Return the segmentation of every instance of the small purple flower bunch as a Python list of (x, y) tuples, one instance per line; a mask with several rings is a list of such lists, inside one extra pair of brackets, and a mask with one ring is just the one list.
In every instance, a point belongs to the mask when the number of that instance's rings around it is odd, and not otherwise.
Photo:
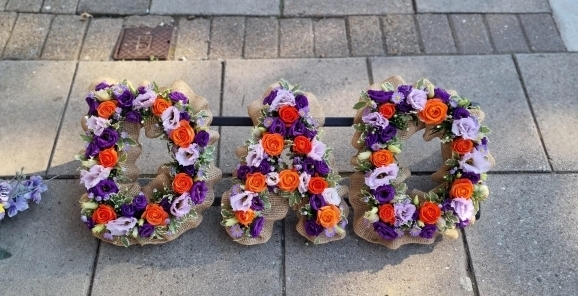
[(15, 216), (19, 212), (21, 212), (29, 208), (29, 202), (32, 201), (36, 203), (39, 203), (41, 199), (41, 194), (47, 191), (47, 186), (43, 181), (42, 177), (36, 175), (32, 176), (28, 179), (20, 171), (12, 180), (0, 180), (0, 221), (2, 221), (6, 216), (11, 217)]

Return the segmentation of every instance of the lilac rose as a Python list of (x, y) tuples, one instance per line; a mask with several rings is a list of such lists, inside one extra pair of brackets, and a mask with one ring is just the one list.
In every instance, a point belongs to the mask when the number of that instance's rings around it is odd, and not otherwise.
[(410, 93), (406, 98), (406, 102), (410, 104), (413, 108), (413, 109), (421, 111), (425, 108), (425, 105), (427, 101), (427, 94), (425, 91), (418, 89), (413, 89)]
[(477, 139), (479, 132), (479, 125), (478, 121), (474, 118), (470, 117), (459, 119), (453, 121), (451, 132), (457, 136), (460, 136), (465, 139), (469, 139), (473, 140)]

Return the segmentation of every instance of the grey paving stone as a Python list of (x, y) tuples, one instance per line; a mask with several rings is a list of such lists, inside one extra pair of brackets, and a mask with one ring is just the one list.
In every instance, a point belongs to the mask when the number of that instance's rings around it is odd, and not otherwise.
[[(154, 81), (160, 86), (169, 86), (175, 80), (179, 79), (184, 81), (192, 88), (194, 92), (206, 98), (209, 102), (209, 106), (213, 114), (219, 114), (220, 83), (221, 73), (221, 64), (215, 61), (195, 62), (165, 61), (161, 62), (80, 62), (77, 71), (59, 136), (49, 170), (49, 174), (54, 175), (78, 176), (79, 162), (74, 160), (74, 156), (85, 147), (79, 136), (82, 132), (80, 121), (87, 111), (87, 106), (85, 102), (88, 86), (95, 80), (107, 77), (120, 80), (127, 79), (135, 85), (139, 85), (143, 80)], [(155, 175), (158, 167), (162, 164), (171, 160), (166, 147), (166, 143), (159, 138), (153, 139), (146, 138), (142, 129), (139, 140), (143, 148), (141, 155), (137, 161), (137, 165), (143, 174)]]
[(495, 50), (499, 53), (528, 52), (529, 50), (528, 46), (526, 43), (523, 31), (519, 23), (517, 16), (513, 14), (489, 14), (485, 16), (487, 21), (492, 40), (495, 46)]
[(3, 55), (3, 59), (35, 59), (39, 57), (46, 37), (48, 33), (53, 16), (52, 15), (32, 14), (20, 13), (14, 26), (11, 37), (5, 48)]
[(351, 54), (354, 56), (376, 56), (384, 54), (382, 35), (380, 27), (379, 18), (376, 16), (349, 16), (348, 21), (349, 35), (351, 47)]
[(528, 14), (526, 15), (520, 15), (520, 19), (532, 50), (538, 52), (556, 52), (565, 51), (564, 43), (561, 38), (551, 15), (549, 14)]
[(94, 19), (91, 19), (82, 48), (79, 60), (107, 61), (111, 60), (117, 39), (122, 27), (123, 20), (116, 18), (98, 18)]
[(31, 203), (29, 209), (12, 218), (4, 219), (0, 231), (2, 239), (0, 246), (12, 253), (12, 257), (1, 261), (3, 275), (0, 279), (3, 295), (88, 295), (94, 261), (98, 242), (93, 238), (80, 219), (80, 208), (77, 201), (83, 193), (82, 189), (78, 184), (78, 180), (53, 180), (48, 183), (48, 191), (43, 194), (40, 204)]
[[(492, 132), (489, 136), (491, 151), (497, 164), (491, 171), (550, 171), (549, 165), (528, 105), (513, 61), (510, 56), (440, 56), (436, 57), (413, 57), (377, 58), (372, 60), (373, 79), (376, 83), (394, 75), (400, 75), (409, 83), (413, 84), (420, 78), (427, 78), (438, 87), (456, 90), (460, 95), (480, 104), (486, 116), (484, 124), (491, 128)], [(435, 171), (442, 165), (439, 142), (436, 138), (425, 145), (420, 135), (414, 135), (405, 147), (400, 163), (407, 166), (413, 171)]]
[(300, 18), (295, 18), (291, 19), (280, 19), (280, 57), (314, 57), (314, 37), (312, 25), (312, 21), (310, 19)]
[(57, 15), (54, 19), (51, 29), (46, 41), (42, 55), (42, 59), (65, 60), (77, 60), (81, 48), (84, 35), (88, 22), (82, 21), (75, 15)]
[(245, 58), (276, 58), (278, 55), (279, 33), (279, 23), (277, 18), (247, 18), (247, 23), (244, 46), (244, 54)]
[(6, 3), (9, 1), (7, 0), (0, 0), (0, 11), (4, 11), (5, 9)]
[(516, 55), (527, 91), (536, 116), (537, 121), (552, 164), (555, 171), (578, 171), (578, 132), (575, 128), (578, 124), (578, 119), (576, 115), (578, 107), (566, 99), (568, 90), (574, 89), (573, 81), (578, 77), (574, 70), (578, 65), (578, 54), (542, 54), (538, 55)]
[(46, 170), (63, 111), (75, 68), (75, 62), (21, 61), (0, 61), (0, 93), (4, 94), (5, 99), (0, 100), (0, 146), (4, 152), (0, 154), (0, 175), (12, 175), (23, 166), (25, 173), (41, 173)]
[(78, 3), (79, 0), (44, 0), (42, 7), (42, 12), (44, 13), (75, 14)]
[(442, 14), (417, 14), (417, 21), (421, 35), (424, 51), (428, 54), (452, 54), (457, 52), (452, 34), (451, 28), (450, 28), (447, 16)]
[[(312, 93), (324, 108), (325, 116), (342, 117), (349, 117), (355, 115), (352, 107), (358, 99), (360, 86), (369, 84), (365, 59), (359, 58), (349, 58), (347, 59), (286, 59), (264, 60), (230, 60), (226, 63), (223, 104), (223, 116), (248, 116), (246, 107), (253, 101), (260, 99), (269, 85), (283, 79), (293, 84), (300, 84), (300, 89)], [(351, 127), (332, 127), (324, 129), (323, 140), (329, 146), (334, 148), (335, 158), (339, 171), (352, 171), (353, 169), (349, 162), (350, 157), (354, 154), (354, 150), (351, 146), (349, 137), (344, 140), (344, 135), (352, 136), (354, 131)], [(224, 173), (229, 173), (238, 164), (238, 160), (234, 153), (235, 148), (245, 142), (250, 136), (250, 127), (222, 127), (220, 157), (220, 166)]]
[(215, 17), (212, 22), (212, 29), (209, 56), (211, 59), (222, 58), (242, 58), (243, 44), (245, 30), (245, 17)]
[(149, 4), (150, 0), (101, 0), (97, 1), (89, 0), (79, 0), (76, 12), (79, 14), (85, 12), (95, 15), (103, 14), (106, 15), (130, 15), (147, 14), (149, 9)]
[[(282, 261), (281, 230), (278, 224), (274, 229), (273, 237), (265, 244), (253, 246), (246, 246), (233, 242), (220, 224), (221, 216), (218, 207), (212, 207), (205, 212), (203, 221), (199, 227), (189, 231), (170, 243), (152, 246), (124, 248), (102, 243), (94, 281), (92, 295), (129, 294), (209, 295), (279, 295), (282, 291)], [(136, 283), (130, 286), (126, 282)]]
[(557, 26), (560, 31), (561, 36), (568, 51), (578, 51), (578, 28), (575, 24), (575, 21), (578, 17), (578, 2), (571, 0), (550, 0), (549, 2), (553, 12), (553, 16), (556, 22)]
[(406, 13), (413, 13), (413, 9), (411, 0), (395, 0), (391, 1), (365, 0), (356, 1), (353, 5), (352, 1), (345, 0), (323, 1), (307, 0), (284, 0), (283, 16), (326, 16), (359, 15), (376, 15), (383, 14)]
[(385, 36), (387, 52), (388, 55), (415, 54), (420, 53), (417, 31), (413, 15), (388, 15), (381, 18), (383, 29)]
[(345, 19), (329, 18), (327, 19), (322, 19), (314, 23), (315, 54), (316, 57), (347, 57), (349, 54), (348, 43), (345, 24)]
[(124, 22), (123, 27), (127, 28), (132, 27), (146, 27), (169, 26), (175, 26), (175, 21), (172, 17), (168, 16), (150, 15), (141, 16), (137, 15), (133, 15), (125, 18)]
[(5, 8), (6, 11), (29, 12), (40, 12), (43, 0), (9, 0)]
[(416, 0), (416, 10), (420, 13), (428, 12), (459, 13), (527, 13), (550, 12), (548, 0), (511, 0), (507, 1), (497, 0), (487, 0), (483, 1), (473, 0), (438, 0), (434, 1), (430, 0)]
[(197, 0), (151, 0), (151, 14), (192, 15), (233, 15), (276, 16), (280, 15), (279, 6), (280, 8), (280, 0), (253, 0), (247, 1), (225, 0), (215, 0), (211, 1)]
[(456, 38), (456, 42), (459, 53), (466, 54), (487, 54), (492, 52), (492, 48), (487, 30), (484, 23), (482, 15), (478, 14), (450, 14), (449, 18), (453, 26)]
[(17, 13), (13, 12), (0, 12), (0, 55), (4, 49), (5, 46), (9, 39), (15, 22), (17, 18)]
[(183, 60), (185, 59), (200, 60), (208, 58), (208, 51), (210, 39), (210, 20), (199, 18), (188, 20), (185, 18), (180, 18), (178, 25), (177, 41), (175, 51), (175, 59), (179, 59)]
[(577, 275), (578, 257), (578, 237), (573, 229), (566, 226), (578, 223), (578, 215), (575, 210), (576, 202), (575, 193), (578, 189), (578, 175), (555, 174), (523, 175), (494, 175), (490, 177), (488, 185), (492, 194), (483, 207), (482, 220), (467, 229), (467, 236), (474, 269), (479, 287), (480, 295), (574, 295), (578, 287)]

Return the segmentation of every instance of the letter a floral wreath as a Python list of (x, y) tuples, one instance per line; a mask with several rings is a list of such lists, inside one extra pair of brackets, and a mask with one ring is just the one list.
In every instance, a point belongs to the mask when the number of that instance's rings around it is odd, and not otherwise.
[[(253, 138), (237, 149), (237, 154), (241, 159), (241, 163), (233, 173), (236, 178), (236, 183), (231, 190), (223, 195), (222, 222), (230, 236), (241, 244), (254, 244), (266, 242), (271, 236), (274, 220), (282, 219), (286, 214), (288, 204), (299, 212), (298, 232), (309, 240), (317, 244), (340, 239), (345, 236), (344, 228), (347, 223), (348, 208), (341, 197), (347, 193), (347, 187), (338, 185), (340, 178), (336, 170), (331, 168), (331, 151), (318, 137), (318, 127), (325, 121), (321, 109), (313, 94), (303, 93), (283, 81), (268, 88), (261, 101), (254, 101), (249, 107), (249, 114), (256, 126), (253, 130)], [(287, 159), (282, 159), (282, 153), (287, 147)]]
[[(354, 108), (359, 110), (354, 125), (356, 132), (352, 144), (360, 151), (352, 160), (358, 171), (351, 178), (352, 191), (350, 201), (354, 210), (354, 230), (361, 238), (395, 249), (404, 244), (412, 243), (431, 244), (438, 233), (457, 238), (456, 228), (462, 228), (473, 222), (480, 203), (490, 194), (486, 185), (486, 173), (494, 163), (487, 146), (489, 129), (481, 124), (484, 118), (483, 112), (468, 100), (450, 91), (435, 87), (427, 80), (420, 80), (414, 86), (405, 84), (400, 77), (393, 77), (381, 83), (374, 85), (364, 92)], [(405, 178), (410, 177), (407, 169), (400, 169), (395, 160), (395, 155), (401, 152), (401, 143), (417, 131), (425, 128), (424, 139), (428, 141), (438, 136), (442, 143), (442, 153), (445, 163), (431, 178), (441, 185), (427, 193), (414, 190), (411, 195), (406, 194)]]
[[(89, 107), (88, 113), (83, 119), (85, 134), (81, 136), (86, 143), (86, 149), (76, 158), (82, 162), (80, 181), (88, 191), (81, 199), (81, 218), (95, 236), (116, 245), (155, 244), (170, 241), (189, 229), (198, 226), (202, 219), (201, 212), (210, 206), (214, 200), (213, 185), (221, 176), (220, 170), (212, 165), (214, 147), (209, 145), (218, 140), (218, 134), (207, 130), (212, 118), (205, 99), (194, 94), (184, 82), (178, 80), (168, 89), (159, 89), (156, 84), (146, 84), (135, 89), (129, 82), (115, 83), (110, 80), (102, 81), (92, 86), (86, 101)], [(161, 136), (168, 141), (169, 151), (173, 161), (160, 167), (157, 176), (146, 186), (141, 189), (137, 182), (139, 170), (135, 163), (142, 149), (138, 141), (139, 132), (144, 123), (147, 138)]]

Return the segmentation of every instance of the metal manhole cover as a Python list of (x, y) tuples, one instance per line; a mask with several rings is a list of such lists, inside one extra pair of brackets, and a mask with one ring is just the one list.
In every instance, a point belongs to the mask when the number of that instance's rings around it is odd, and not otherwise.
[(162, 27), (148, 28), (144, 27), (140, 28), (124, 28), (119, 35), (113, 56), (113, 60), (140, 60), (161, 59), (165, 60), (169, 58), (170, 49), (173, 42), (173, 35), (174, 27), (170, 26), (164, 26)]

